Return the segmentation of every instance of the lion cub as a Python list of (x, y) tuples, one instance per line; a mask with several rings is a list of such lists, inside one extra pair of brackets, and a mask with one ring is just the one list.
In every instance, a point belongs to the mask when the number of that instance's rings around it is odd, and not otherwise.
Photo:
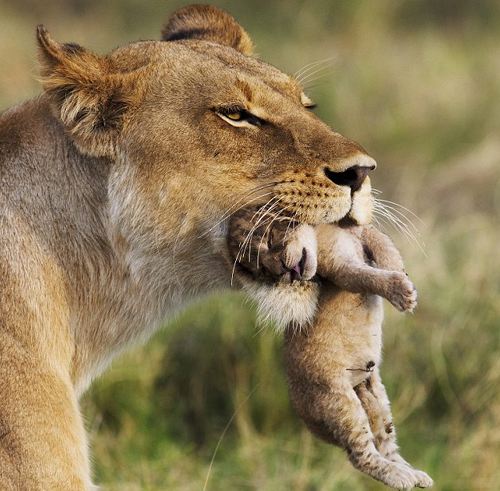
[[(290, 327), (285, 331), (285, 357), (291, 400), (298, 413), (312, 432), (326, 441), (344, 448), (356, 468), (389, 486), (399, 489), (432, 486), (433, 480), (425, 473), (413, 468), (399, 455), (389, 401), (379, 373), (382, 346), (381, 329), (383, 317), (382, 296), (390, 301), (398, 310), (411, 312), (416, 305), (416, 290), (405, 273), (401, 256), (389, 238), (371, 226), (353, 226), (345, 228), (335, 225), (320, 225), (315, 228), (318, 243), (317, 272), (322, 281), (318, 311), (313, 325), (301, 330)], [(249, 208), (240, 211), (231, 219), (229, 235), (229, 248), (239, 267), (260, 281), (291, 281), (303, 279), (306, 258), (302, 257), (296, 265), (287, 265), (290, 247), (296, 248), (295, 232), (287, 219), (255, 226), (255, 209)], [(246, 242), (245, 255), (241, 254), (240, 246), (253, 228), (253, 233)]]

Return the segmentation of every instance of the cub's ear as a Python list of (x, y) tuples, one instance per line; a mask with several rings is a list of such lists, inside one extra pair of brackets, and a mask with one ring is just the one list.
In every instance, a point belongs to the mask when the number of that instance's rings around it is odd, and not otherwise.
[(124, 119), (128, 110), (138, 96), (136, 91), (134, 96), (134, 83), (132, 74), (112, 73), (109, 60), (98, 56), (73, 43), (60, 44), (53, 40), (43, 26), (37, 26), (37, 36), (41, 66), (42, 84), (46, 93), (49, 97), (55, 114), (62, 122), (82, 152), (95, 156), (112, 156), (115, 152), (117, 138), (123, 125)]
[(180, 9), (174, 12), (161, 32), (163, 41), (172, 41), (186, 39), (196, 39), (209, 41), (228, 46), (233, 48), (248, 56), (252, 55), (253, 51), (253, 44), (248, 34), (231, 15), (220, 9), (210, 5), (191, 5)]

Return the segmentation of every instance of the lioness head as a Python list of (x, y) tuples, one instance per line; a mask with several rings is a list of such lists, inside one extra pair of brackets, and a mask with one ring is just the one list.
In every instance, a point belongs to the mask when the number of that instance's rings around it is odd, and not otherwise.
[[(123, 250), (134, 270), (155, 270), (155, 281), (161, 284), (169, 273), (160, 261), (177, 256), (179, 260), (163, 263), (176, 270), (177, 280), (192, 290), (218, 279), (228, 284), (228, 266), (214, 268), (214, 257), (221, 252), (220, 244), (225, 232), (225, 221), (233, 211), (247, 203), (262, 204), (309, 224), (329, 223), (347, 219), (357, 223), (366, 223), (371, 219), (372, 205), (369, 172), (376, 164), (358, 144), (333, 131), (311, 111), (312, 103), (297, 80), (253, 56), (251, 39), (229, 14), (209, 6), (191, 6), (177, 11), (164, 28), (161, 41), (137, 42), (118, 49), (106, 56), (99, 56), (75, 44), (60, 44), (54, 41), (42, 26), (38, 30), (44, 88), (56, 115), (81, 152), (110, 161), (112, 166), (109, 183), (109, 213), (113, 239)], [(203, 280), (194, 280), (194, 272)]]

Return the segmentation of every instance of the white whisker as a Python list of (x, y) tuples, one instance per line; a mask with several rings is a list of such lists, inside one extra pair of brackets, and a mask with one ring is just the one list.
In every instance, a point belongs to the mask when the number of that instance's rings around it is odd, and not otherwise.
[[(274, 203), (272, 207), (269, 208), (266, 212), (267, 215), (271, 216), (265, 220), (261, 224), (262, 227), (266, 226), (269, 220), (270, 217), (271, 219), (271, 223), (274, 216), (275, 216), (273, 212), (273, 214), (271, 214), (272, 209), (276, 207), (281, 200), (281, 197), (279, 200)], [(251, 246), (251, 241), (250, 239), (249, 246), (248, 257), (248, 261), (250, 261), (250, 259), (251, 253), (250, 255), (252, 244)], [(256, 227), (253, 227), (252, 234), (252, 238), (256, 228)]]
[(386, 203), (382, 203), (378, 200), (376, 200), (377, 204), (377, 206), (381, 207), (394, 214), (397, 216), (403, 221), (410, 227), (411, 227), (416, 234), (420, 234), (418, 229), (410, 218), (405, 215), (401, 210), (393, 206)]
[(297, 78), (299, 77), (308, 71), (310, 67), (314, 67), (320, 64), (325, 62), (325, 58), (321, 60), (317, 60), (309, 63), (305, 65), (299, 69), (293, 74), (293, 78)]
[[(247, 245), (251, 240), (252, 235), (256, 228), (265, 216), (282, 198), (278, 198), (275, 196), (266, 203), (267, 204), (262, 205), (256, 213), (252, 217), (251, 221), (260, 213), (262, 214), (258, 219), (256, 223), (248, 233), (244, 240), (240, 246), (233, 265), (230, 284), (233, 285), (234, 275), (237, 263), (241, 260), (245, 253)], [(270, 208), (261, 213), (269, 204)], [(270, 204), (274, 200), (278, 200), (271, 205)]]
[[(238, 203), (239, 204), (254, 193), (260, 191), (262, 191), (277, 184), (273, 182), (274, 183), (269, 183), (253, 189), (251, 190), (238, 200), (226, 210), (216, 224), (211, 227), (205, 232), (197, 238), (202, 238), (208, 234), (230, 216), (246, 206), (257, 200), (269, 195), (273, 193), (271, 191), (265, 194), (255, 197), (238, 207)], [(233, 208), (237, 207), (236, 209)]]
[(323, 59), (307, 64), (296, 72), (293, 76), (293, 78), (297, 79), (301, 84), (301, 78), (307, 75), (310, 71), (314, 69), (319, 65), (323, 65), (328, 63), (333, 64), (333, 61), (337, 58), (334, 56)]
[(374, 213), (379, 215), (378, 216), (387, 220), (387, 223), (391, 224), (394, 228), (401, 232), (409, 241), (414, 243), (420, 248), (422, 252), (426, 255), (425, 249), (419, 240), (412, 231), (406, 223), (400, 218), (392, 212), (386, 206), (379, 202), (374, 202)]
[[(263, 219), (275, 208), (282, 199), (283, 198), (279, 198), (262, 214), (261, 215), (257, 221), (257, 222), (252, 228), (248, 235), (249, 239), (247, 245), (249, 246), (248, 249), (248, 259), (250, 263), (251, 258), (251, 239), (258, 226), (262, 220)], [(261, 223), (262, 227), (263, 226), (267, 223), (266, 218), (265, 223)], [(271, 219), (272, 217), (274, 215), (271, 215)], [(244, 251), (243, 256), (245, 252), (246, 251)], [(253, 216), (252, 219), (253, 221)]]
[(262, 243), (265, 237), (269, 231), (273, 223), (278, 220), (278, 218), (286, 219), (290, 219), (287, 217), (283, 217), (283, 213), (284, 213), (291, 207), (289, 206), (278, 211), (278, 212), (271, 221), (266, 228), (261, 238), (257, 251), (256, 266), (258, 270), (259, 266), (260, 252), (262, 244)]
[(290, 226), (295, 223), (295, 219), (298, 213), (298, 210), (296, 210), (293, 215), (290, 219), (289, 223), (285, 232), (283, 239), (283, 244), (284, 244), (288, 236), (289, 235), (287, 234), (295, 229), (295, 224), (292, 228), (291, 231), (290, 230)]
[(411, 215), (422, 223), (423, 223), (422, 219), (414, 212), (408, 208), (396, 202), (379, 198), (376, 198), (379, 202), (395, 206), (411, 214)]
[(309, 84), (328, 74), (329, 72), (333, 70), (333, 67), (329, 66), (325, 66), (327, 67), (321, 67), (310, 73), (299, 82), (304, 86), (308, 86), (306, 85)]

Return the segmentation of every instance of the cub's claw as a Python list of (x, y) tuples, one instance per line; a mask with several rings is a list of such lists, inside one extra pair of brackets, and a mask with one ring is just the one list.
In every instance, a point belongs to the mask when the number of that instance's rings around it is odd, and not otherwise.
[(417, 292), (413, 284), (404, 273), (394, 272), (390, 276), (388, 280), (386, 296), (387, 300), (397, 308), (400, 312), (413, 312), (417, 304)]
[(419, 470), (415, 470), (415, 475), (417, 479), (416, 487), (421, 488), (427, 488), (432, 487), (434, 483), (432, 479), (428, 474), (423, 471)]
[(413, 488), (417, 485), (417, 477), (414, 470), (409, 467), (391, 462), (384, 468), (379, 476), (374, 476), (388, 486), (400, 490), (409, 490)]

